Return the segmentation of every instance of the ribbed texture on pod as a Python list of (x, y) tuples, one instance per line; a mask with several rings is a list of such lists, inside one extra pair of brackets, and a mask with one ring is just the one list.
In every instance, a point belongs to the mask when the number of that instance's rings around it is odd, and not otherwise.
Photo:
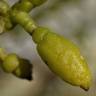
[(29, 0), (20, 0), (20, 1), (14, 4), (12, 8), (16, 10), (20, 10), (26, 12), (27, 12), (31, 11), (34, 6)]
[(43, 39), (45, 36), (49, 31), (48, 29), (41, 27), (37, 27), (39, 28), (36, 28), (32, 34), (32, 38), (35, 43), (39, 43), (42, 39), (43, 41)]

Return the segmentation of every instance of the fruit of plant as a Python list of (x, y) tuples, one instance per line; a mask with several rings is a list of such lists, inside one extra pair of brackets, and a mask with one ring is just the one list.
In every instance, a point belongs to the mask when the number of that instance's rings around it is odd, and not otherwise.
[[(82, 56), (78, 47), (69, 40), (60, 35), (50, 31), (49, 29), (42, 27), (41, 27), (37, 24), (34, 21), (28, 14), (28, 12), (32, 10), (34, 8), (46, 2), (46, 0), (21, 0), (15, 4), (11, 7), (7, 4), (6, 3), (5, 1), (1, 0), (0, 3), (0, 9), (2, 9), (0, 12), (1, 17), (3, 22), (2, 24), (4, 24), (3, 27), (2, 31), (6, 30), (10, 30), (12, 29), (18, 24), (24, 28), (32, 37), (33, 41), (36, 43), (37, 47), (36, 47), (39, 54), (42, 59), (47, 65), (54, 73), (65, 81), (72, 85), (77, 86), (79, 86), (85, 90), (88, 90), (91, 84), (91, 77), (90, 70), (83, 56)], [(5, 72), (14, 74), (16, 76), (21, 78), (25, 78), (29, 80), (31, 80), (32, 79), (30, 73), (31, 75), (31, 71), (30, 68), (32, 68), (32, 67), (28, 61), (19, 57), (15, 54), (6, 54), (2, 49), (0, 52), (0, 58), (2, 62), (2, 67)], [(3, 7), (4, 5), (4, 9)]]

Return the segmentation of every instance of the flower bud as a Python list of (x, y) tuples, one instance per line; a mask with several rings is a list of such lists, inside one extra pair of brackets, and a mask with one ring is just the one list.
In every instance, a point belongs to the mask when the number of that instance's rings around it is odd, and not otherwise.
[(65, 81), (73, 85), (78, 86), (79, 86), (84, 89), (87, 90), (89, 89), (91, 82), (91, 76), (90, 71), (87, 64), (85, 60), (81, 54), (80, 51), (77, 46), (67, 39), (62, 36), (59, 35), (55, 33), (49, 32), (51, 31), (45, 28), (37, 28), (33, 33), (32, 35), (33, 39), (37, 44), (37, 50), (39, 54), (43, 60), (54, 73), (60, 77)]
[(10, 54), (6, 56), (3, 62), (2, 67), (5, 72), (10, 73), (12, 72), (18, 67), (19, 63), (19, 59), (16, 54)]

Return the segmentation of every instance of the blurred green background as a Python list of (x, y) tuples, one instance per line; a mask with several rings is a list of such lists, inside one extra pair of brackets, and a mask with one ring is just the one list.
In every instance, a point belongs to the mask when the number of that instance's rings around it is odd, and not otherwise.
[[(19, 26), (19, 25), (15, 27), (15, 29), (10, 32), (7, 32), (2, 35), (0, 35), (0, 47), (6, 48), (5, 49), (9, 52), (14, 52), (18, 54), (18, 55), (31, 61), (33, 65), (33, 79), (32, 81), (22, 80), (10, 74), (7, 74), (2, 71), (2, 69), (0, 69), (0, 96), (96, 96), (96, 9), (96, 0), (48, 0), (48, 2), (47, 2), (41, 6), (31, 11), (30, 14), (33, 18), (38, 24), (49, 28), (55, 32), (56, 32), (68, 38), (72, 41), (78, 45), (82, 53), (85, 57), (91, 70), (93, 77), (93, 83), (89, 91), (87, 92), (86, 92), (78, 87), (75, 87), (70, 85), (63, 81), (53, 73), (51, 72), (47, 66), (43, 62), (40, 58), (35, 48), (36, 47), (32, 40), (31, 36), (26, 32), (25, 32), (23, 28)], [(19, 0), (6, 0), (10, 5), (14, 4), (14, 3)]]

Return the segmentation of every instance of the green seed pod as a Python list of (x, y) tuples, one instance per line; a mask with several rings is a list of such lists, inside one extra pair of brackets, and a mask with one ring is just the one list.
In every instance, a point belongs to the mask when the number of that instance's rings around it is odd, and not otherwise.
[(6, 56), (3, 62), (2, 67), (5, 72), (10, 73), (14, 71), (19, 65), (19, 60), (16, 54), (10, 54)]
[(23, 59), (19, 59), (20, 64), (19, 65), (14, 71), (13, 74), (18, 77), (23, 79), (32, 80), (32, 64), (27, 60)]
[(73, 85), (78, 86), (79, 86), (85, 90), (88, 90), (90, 86), (91, 82), (91, 76), (90, 71), (87, 65), (85, 60), (82, 55), (81, 55), (79, 50), (76, 45), (71, 42), (63, 37), (57, 34), (50, 32), (51, 31), (45, 28), (37, 28), (33, 33), (32, 35), (33, 39), (37, 44), (37, 49), (39, 54), (43, 60), (48, 66), (51, 70), (65, 81)]
[(23, 79), (32, 80), (32, 65), (28, 60), (20, 58), (20, 57), (15, 54), (11, 53), (12, 54), (7, 54), (3, 48), (0, 48), (0, 61), (1, 65), (0, 66), (3, 70), (4, 71), (8, 73), (11, 73), (16, 76)]

